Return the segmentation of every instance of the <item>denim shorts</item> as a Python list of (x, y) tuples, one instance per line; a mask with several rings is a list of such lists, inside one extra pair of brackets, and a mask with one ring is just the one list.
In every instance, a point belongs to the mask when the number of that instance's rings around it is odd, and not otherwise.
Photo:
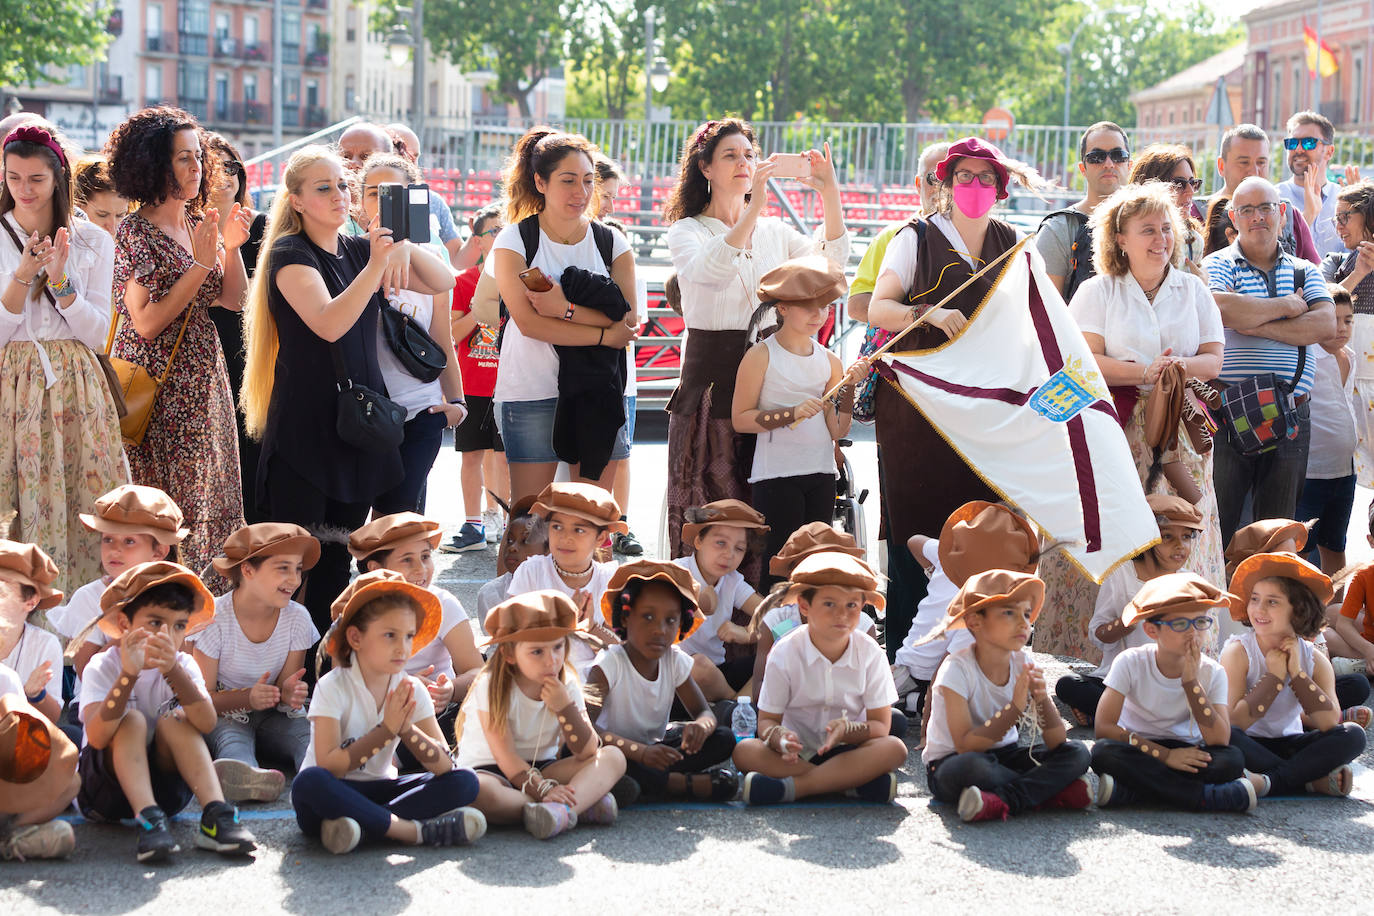
[[(557, 398), (529, 401), (497, 402), (495, 414), (500, 435), (505, 447), (507, 462), (512, 463), (555, 463), (560, 460), (553, 450), (552, 438)], [(627, 420), (618, 433), (610, 460), (623, 460), (629, 457), (633, 414), (628, 408), (627, 398)]]

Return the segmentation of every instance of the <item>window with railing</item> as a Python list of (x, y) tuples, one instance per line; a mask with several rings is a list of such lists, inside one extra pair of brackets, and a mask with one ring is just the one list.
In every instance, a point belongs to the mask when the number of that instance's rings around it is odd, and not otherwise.
[(209, 54), (210, 38), (210, 17), (209, 4), (204, 0), (182, 0), (178, 12), (178, 26), (180, 54), (205, 55)]

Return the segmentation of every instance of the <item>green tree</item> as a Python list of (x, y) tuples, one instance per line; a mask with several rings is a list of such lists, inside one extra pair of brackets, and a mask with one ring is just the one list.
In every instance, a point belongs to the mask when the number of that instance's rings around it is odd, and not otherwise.
[(111, 38), (106, 31), (109, 9), (105, 3), (92, 4), (86, 0), (0, 0), (0, 85), (33, 84), (48, 77), (44, 68), (91, 64)]
[(572, 10), (570, 53), (576, 69), (569, 73), (569, 81), (580, 104), (576, 113), (570, 105), (569, 114), (617, 119), (628, 118), (643, 92), (643, 55), (644, 11), (653, 5), (652, 0), (583, 0), (582, 4)]
[[(567, 56), (567, 31), (569, 7), (578, 5), (555, 0), (425, 0), (424, 33), (438, 54), (444, 54), (465, 71), (487, 71), (495, 74), (491, 89), (493, 96), (517, 105), (523, 118), (532, 114), (527, 94), (543, 79), (562, 66)], [(404, 20), (398, 12), (399, 0), (382, 0), (373, 21), (374, 28), (385, 29)]]

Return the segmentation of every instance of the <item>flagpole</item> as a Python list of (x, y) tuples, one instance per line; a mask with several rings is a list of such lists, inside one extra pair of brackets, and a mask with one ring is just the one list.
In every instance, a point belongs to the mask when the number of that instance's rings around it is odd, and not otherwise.
[[(927, 323), (929, 317), (938, 309), (943, 307), (970, 285), (991, 271), (1004, 260), (1024, 247), (1031, 237), (1027, 236), (976, 272), (938, 303), (925, 311), (910, 324), (897, 333), (881, 347), (865, 359), (870, 362), (881, 356), (890, 349), (910, 331)], [(840, 383), (834, 386), (823, 395), (821, 401), (831, 400), (846, 383), (843, 378)], [(802, 421), (797, 420), (790, 425), (794, 427)]]
[[(1314, 92), (1314, 102), (1312, 109), (1320, 114), (1321, 110), (1322, 90), (1322, 20), (1323, 0), (1317, 0), (1316, 11), (1316, 32), (1317, 62)], [(1325, 175), (1322, 175), (1322, 182), (1325, 182)]]

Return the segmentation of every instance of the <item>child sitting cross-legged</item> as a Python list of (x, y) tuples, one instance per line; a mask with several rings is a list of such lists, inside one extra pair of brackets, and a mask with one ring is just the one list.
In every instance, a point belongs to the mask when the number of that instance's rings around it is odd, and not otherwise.
[(890, 803), (896, 796), (896, 771), (908, 757), (904, 742), (888, 733), (896, 692), (885, 654), (873, 639), (858, 630), (865, 604), (885, 608), (877, 574), (860, 559), (837, 552), (820, 552), (803, 559), (792, 572), (786, 599), (796, 599), (807, 622), (784, 636), (771, 650), (758, 703), (758, 736), (737, 744), (732, 760), (745, 775), (743, 797), (748, 804), (775, 804), (813, 795), (841, 792), (863, 800)]
[(204, 805), (195, 845), (220, 853), (245, 854), (256, 848), (252, 834), (240, 823), (237, 810), (225, 801), (204, 737), (213, 730), (218, 720), (198, 666), (190, 655), (180, 651), (187, 635), (208, 625), (215, 613), (214, 598), (193, 571), (177, 564), (158, 561), (133, 566), (117, 577), (102, 594), (100, 628), (119, 644), (97, 655), (86, 668), (79, 705), (85, 740), (80, 757), (81, 788), (76, 805), (88, 819), (107, 822), (134, 818), (138, 831), (136, 858), (141, 862), (164, 860), (181, 850), (169, 828), (169, 819), (196, 797)]
[(1253, 555), (1240, 564), (1232, 580), (1232, 617), (1251, 629), (1230, 638), (1220, 658), (1228, 677), (1232, 744), (1243, 752), (1247, 769), (1260, 775), (1265, 783), (1259, 795), (1307, 792), (1344, 796), (1352, 791), (1353, 773), (1349, 763), (1362, 753), (1366, 743), (1365, 730), (1355, 723), (1341, 723), (1331, 663), (1311, 642), (1324, 625), (1325, 607), (1334, 594), (1330, 578), (1307, 562), (1291, 554), (1274, 553)]
[[(950, 605), (945, 620), (927, 638), (935, 639), (951, 628), (964, 628), (973, 636), (973, 643), (951, 653), (941, 665), (932, 684), (931, 713), (922, 757), (931, 794), (942, 803), (955, 803), (963, 821), (1002, 820), (1040, 808), (1085, 809), (1092, 802), (1085, 774), (1090, 756), (1083, 743), (1066, 739), (1066, 729), (1044, 683), (1044, 675), (1024, 651), (1044, 601), (1044, 582), (1030, 573), (994, 569), (969, 576)], [(1025, 716), (1038, 726), (1040, 741), (1029, 748), (1020, 746), (1019, 724)]]
[[(586, 687), (595, 725), (604, 743), (622, 750), (626, 758), (626, 793), (616, 799), (622, 805), (630, 803), (640, 790), (652, 797), (672, 796), (719, 801), (733, 800), (739, 786), (734, 774), (721, 770), (707, 772), (709, 768), (730, 758), (735, 741), (728, 727), (720, 726), (692, 676), (692, 660), (676, 645), (699, 625), (702, 618), (696, 614), (699, 603), (709, 605), (711, 590), (701, 591), (686, 569), (672, 563), (639, 559), (621, 566), (612, 578), (601, 604), (622, 642), (603, 649), (590, 670)], [(693, 718), (690, 722), (669, 724), (675, 696)]]
[(1149, 580), (1123, 610), (1122, 624), (1141, 627), (1152, 643), (1123, 651), (1114, 661), (1105, 681), (1106, 689), (1096, 711), (1092, 768), (1099, 774), (1098, 805), (1102, 807), (1157, 801), (1185, 810), (1249, 812), (1255, 808), (1262, 779), (1245, 775), (1243, 752), (1230, 744), (1226, 673), (1220, 665), (1202, 652), (1205, 631), (1215, 626), (1214, 609), (1227, 608), (1229, 595), (1195, 574), (1183, 571)]

